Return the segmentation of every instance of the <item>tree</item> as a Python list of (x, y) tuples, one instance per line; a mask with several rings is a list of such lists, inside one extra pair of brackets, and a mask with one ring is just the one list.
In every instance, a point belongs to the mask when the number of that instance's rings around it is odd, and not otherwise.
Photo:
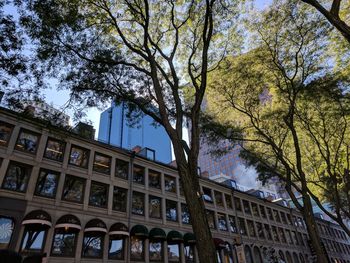
[(341, 9), (341, 4), (342, 0), (334, 0), (330, 2), (332, 2), (330, 10), (327, 10), (326, 8), (320, 1), (316, 0), (301, 0), (304, 2), (312, 6), (320, 12), (343, 36), (350, 44), (350, 36), (349, 11), (348, 13), (349, 8), (349, 4), (350, 4), (348, 0), (343, 1), (343, 6)]
[[(239, 127), (243, 136), (245, 156), (252, 164), (256, 165), (262, 179), (267, 180), (272, 177), (277, 177), (283, 182), (294, 204), (303, 215), (312, 245), (317, 255), (317, 262), (328, 262), (323, 250), (313, 212), (311, 201), (316, 200), (321, 208), (341, 225), (349, 236), (350, 232), (343, 221), (347, 216), (349, 206), (345, 205), (349, 191), (343, 169), (347, 169), (348, 159), (349, 132), (347, 123), (349, 118), (348, 97), (344, 92), (348, 86), (347, 80), (339, 78), (322, 66), (327, 58), (324, 58), (328, 27), (322, 26), (322, 18), (292, 1), (279, 1), (250, 26), (256, 30), (255, 48), (243, 55), (226, 59), (210, 78), (208, 101), (210, 118), (219, 120), (224, 125), (215, 131), (223, 132), (229, 127)], [(331, 201), (335, 208), (335, 214), (329, 212), (322, 205), (320, 199)]]
[[(60, 77), (60, 85), (70, 89), (72, 99), (81, 104), (92, 106), (112, 100), (129, 102), (129, 107), (139, 109), (165, 128), (173, 144), (176, 161), (197, 242), (201, 262), (216, 262), (215, 249), (208, 226), (197, 173), (197, 163), (199, 147), (199, 120), (200, 108), (207, 85), (207, 76), (209, 69), (213, 69), (234, 43), (236, 14), (236, 2), (211, 0), (199, 1), (165, 1), (129, 0), (119, 1), (97, 0), (23, 0), (21, 4), (22, 12), (21, 22), (27, 29), (37, 48), (38, 57), (50, 73)], [(182, 130), (185, 116), (192, 126), (189, 146), (182, 138)], [(193, 91), (193, 104), (185, 105), (182, 95), (185, 82)]]

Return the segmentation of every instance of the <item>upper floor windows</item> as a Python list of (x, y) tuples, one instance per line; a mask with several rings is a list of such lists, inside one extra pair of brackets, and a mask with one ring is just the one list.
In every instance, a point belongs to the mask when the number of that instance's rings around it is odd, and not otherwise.
[(126, 212), (127, 202), (127, 189), (121, 188), (114, 186), (113, 195), (113, 207), (112, 205), (113, 210), (119, 211), (122, 212)]
[(225, 198), (226, 205), (228, 209), (233, 209), (233, 206), (231, 196), (227, 194), (224, 194)]
[(98, 153), (95, 153), (94, 161), (93, 165), (93, 169), (94, 171), (106, 174), (110, 174), (111, 161), (111, 157), (109, 156)]
[(176, 193), (176, 178), (172, 176), (166, 175), (164, 177), (165, 187), (165, 191), (169, 192)]
[(41, 169), (38, 178), (35, 190), (35, 195), (46, 197), (53, 198), (55, 197), (58, 183), (59, 173), (43, 169)]
[(124, 179), (128, 179), (129, 165), (130, 164), (126, 161), (118, 159), (116, 159), (115, 172), (115, 176)]
[(12, 133), (13, 127), (13, 126), (4, 122), (0, 121), (0, 145), (7, 145), (10, 139)]
[(134, 165), (133, 170), (133, 181), (136, 183), (140, 184), (144, 184), (144, 180), (145, 168), (138, 165)]
[(17, 140), (16, 147), (16, 149), (32, 153), (36, 153), (39, 142), (40, 136), (39, 134), (23, 129), (22, 129)]
[(177, 206), (177, 202), (175, 201), (170, 200), (166, 200), (166, 219), (169, 221), (177, 221), (178, 219)]
[(65, 142), (50, 138), (47, 140), (46, 149), (45, 147), (44, 157), (49, 159), (61, 162), (63, 161), (65, 146)]
[(148, 176), (149, 182), (149, 187), (151, 187), (159, 189), (161, 188), (161, 173), (157, 172), (158, 171), (149, 170)]
[(84, 195), (85, 183), (86, 180), (82, 178), (69, 175), (67, 175), (65, 179), (64, 187), (62, 197), (63, 201), (64, 200), (82, 203)]
[(253, 214), (254, 216), (259, 217), (258, 205), (255, 203), (251, 203)]
[(31, 171), (31, 167), (27, 165), (11, 161), (8, 167), (7, 172), (4, 179), (2, 184), (2, 188), (9, 190), (20, 192), (25, 192), (27, 187), (28, 182)]
[(203, 189), (203, 197), (206, 202), (210, 202), (211, 203), (213, 202), (212, 193), (211, 189), (205, 187), (201, 188)]
[(159, 218), (159, 220), (162, 216), (161, 205), (161, 198), (159, 197), (153, 196), (149, 196), (149, 217), (155, 218)]
[(106, 184), (101, 183), (93, 181), (92, 180), (91, 184), (89, 201), (89, 205), (106, 208), (107, 207), (108, 193), (108, 185)]
[(236, 210), (238, 211), (242, 211), (242, 209), (241, 200), (239, 198), (235, 197), (234, 196), (234, 201)]
[(243, 204), (244, 212), (248, 214), (251, 214), (251, 211), (250, 206), (248, 201), (244, 200), (243, 199)]
[(222, 207), (224, 206), (222, 194), (221, 192), (217, 191), (214, 190), (215, 201), (217, 206), (222, 206)]
[(80, 167), (87, 168), (88, 164), (89, 154), (89, 150), (86, 149), (78, 146), (74, 146), (74, 144), (71, 149), (69, 161), (69, 164), (75, 165)]
[(133, 192), (132, 201), (132, 213), (138, 215), (144, 215), (145, 211), (144, 212), (145, 206), (145, 199), (144, 201), (145, 196), (143, 193), (137, 192)]

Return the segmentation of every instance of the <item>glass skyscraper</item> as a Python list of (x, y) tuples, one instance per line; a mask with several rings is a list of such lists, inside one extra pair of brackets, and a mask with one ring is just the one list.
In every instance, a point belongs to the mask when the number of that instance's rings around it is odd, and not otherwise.
[(108, 109), (101, 113), (99, 127), (98, 140), (105, 143), (130, 150), (139, 145), (142, 148), (149, 148), (155, 151), (155, 160), (164, 163), (170, 163), (172, 159), (171, 152), (171, 141), (165, 130), (162, 126), (155, 125), (153, 119), (147, 115), (142, 116), (138, 122), (132, 126), (128, 124), (127, 116), (128, 108), (126, 104), (122, 103), (118, 105), (114, 104)]

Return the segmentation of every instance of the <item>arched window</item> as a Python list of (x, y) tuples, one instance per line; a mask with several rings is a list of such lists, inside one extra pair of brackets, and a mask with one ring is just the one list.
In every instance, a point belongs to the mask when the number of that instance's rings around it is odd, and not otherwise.
[(45, 242), (47, 231), (52, 225), (51, 220), (51, 216), (46, 212), (42, 210), (34, 210), (26, 215), (22, 223), (25, 227), (21, 247), (21, 253), (28, 254), (37, 253), (41, 253), (43, 250)]
[(184, 236), (184, 243), (185, 261), (186, 263), (190, 263), (195, 262), (195, 249), (196, 239), (194, 234), (192, 233), (186, 233)]
[(99, 219), (91, 219), (86, 225), (84, 231), (84, 235), (82, 253), (82, 257), (95, 258), (102, 258), (103, 256), (103, 250), (104, 238), (107, 231), (107, 229), (105, 223)]
[(171, 231), (167, 234), (168, 248), (167, 246), (168, 256), (168, 262), (179, 262), (180, 260), (180, 250), (179, 246), (182, 241), (183, 243), (183, 238), (182, 234), (177, 231)]
[(149, 234), (149, 260), (152, 261), (164, 261), (163, 256), (163, 241), (166, 240), (166, 235), (164, 231), (162, 229), (158, 228), (152, 228)]
[(293, 263), (292, 258), (289, 252), (287, 250), (286, 255), (287, 263)]
[(14, 229), (14, 221), (13, 219), (8, 217), (0, 216), (0, 249), (7, 249), (11, 240)]
[(254, 262), (252, 257), (252, 253), (250, 248), (247, 244), (244, 248), (245, 256), (246, 259), (246, 263), (252, 263)]
[(124, 254), (126, 243), (126, 237), (129, 236), (129, 232), (127, 227), (122, 223), (115, 223), (110, 227), (109, 236), (109, 247), (108, 258), (111, 259), (116, 259), (123, 260), (124, 258)]
[(298, 256), (296, 252), (293, 252), (293, 257), (294, 263), (300, 263), (299, 260)]
[(130, 239), (131, 244), (130, 245), (130, 256), (131, 260), (139, 261), (143, 261), (145, 257), (144, 254), (145, 248), (145, 244), (144, 240), (149, 236), (148, 230), (145, 226), (141, 225), (136, 225), (131, 229), (130, 234), (131, 238)]
[(224, 253), (223, 254), (224, 257), (223, 260), (224, 263), (233, 263), (233, 257), (231, 245), (227, 242), (225, 242), (225, 248), (223, 250)]
[(285, 263), (285, 257), (282, 251), (280, 249), (279, 252), (279, 258), (282, 263)]
[(76, 243), (78, 234), (81, 228), (81, 224), (79, 219), (73, 215), (65, 215), (60, 218), (57, 222), (55, 227), (55, 231), (53, 241), (51, 253), (52, 256), (56, 256), (73, 257), (75, 256)]
[(300, 260), (301, 263), (305, 263), (305, 261), (304, 257), (300, 252), (299, 256)]
[(261, 254), (259, 248), (255, 246), (253, 250), (254, 256), (254, 262), (257, 263), (262, 263), (262, 259)]

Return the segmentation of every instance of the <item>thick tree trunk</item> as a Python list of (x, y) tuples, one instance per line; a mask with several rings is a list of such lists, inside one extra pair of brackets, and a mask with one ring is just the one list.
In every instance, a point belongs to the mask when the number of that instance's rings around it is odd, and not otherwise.
[[(191, 167), (186, 160), (181, 160), (181, 158), (176, 158), (180, 177), (182, 181), (182, 186), (191, 217), (191, 221), (193, 230), (196, 237), (196, 245), (198, 250), (199, 262), (204, 263), (215, 263), (217, 262), (215, 245), (214, 245), (210, 229), (209, 228), (205, 212), (205, 208), (200, 189), (198, 176), (197, 175), (197, 166)], [(175, 151), (175, 156), (177, 155)]]
[(303, 194), (303, 213), (309, 236), (310, 244), (313, 248), (314, 252), (316, 256), (316, 261), (314, 262), (321, 263), (329, 263), (329, 262), (328, 258), (323, 249), (321, 243), (322, 242), (317, 227), (314, 215), (313, 214), (312, 206), (310, 198), (306, 193), (304, 196)]

